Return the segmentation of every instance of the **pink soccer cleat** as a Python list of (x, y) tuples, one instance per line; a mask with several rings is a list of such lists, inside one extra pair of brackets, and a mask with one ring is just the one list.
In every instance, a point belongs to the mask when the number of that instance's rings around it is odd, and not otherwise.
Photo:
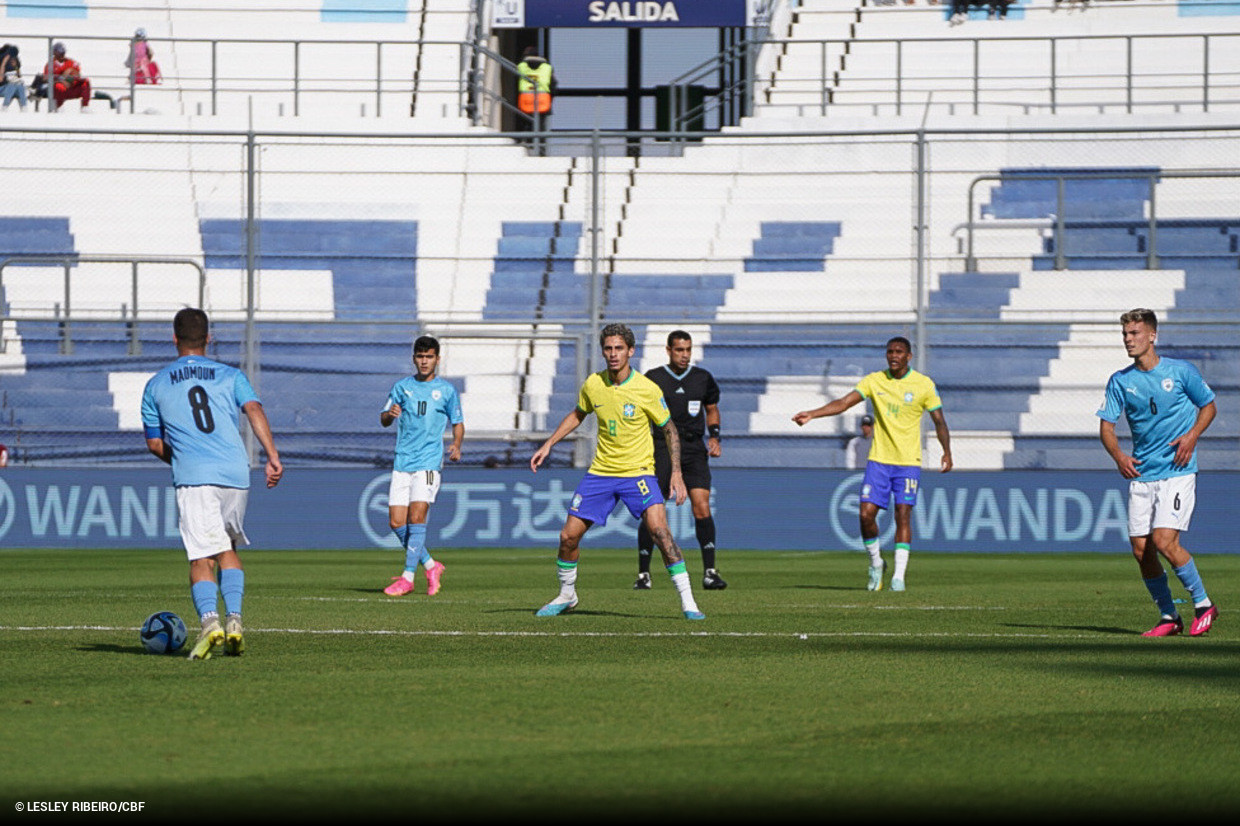
[(393, 577), (392, 583), (382, 592), (390, 596), (401, 596), (411, 593), (414, 589), (414, 583), (402, 576)]
[(441, 577), (446, 567), (440, 562), (436, 561), (433, 566), (425, 570), (428, 581), (427, 596), (434, 596), (440, 590), (441, 582)]
[(1208, 632), (1212, 626), (1213, 622), (1217, 617), (1219, 612), (1216, 606), (1212, 605), (1206, 608), (1197, 610), (1195, 618), (1190, 627), (1190, 636), (1200, 636)]
[(1142, 635), (1146, 637), (1166, 637), (1180, 634), (1183, 630), (1183, 621), (1179, 616), (1171, 617), (1163, 616), (1156, 625)]

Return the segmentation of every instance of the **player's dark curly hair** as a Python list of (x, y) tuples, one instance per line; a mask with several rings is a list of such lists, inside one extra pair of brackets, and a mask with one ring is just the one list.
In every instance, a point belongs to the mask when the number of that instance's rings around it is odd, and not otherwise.
[(632, 330), (627, 325), (618, 323), (613, 323), (605, 326), (600, 332), (599, 341), (600, 347), (604, 345), (607, 338), (614, 336), (621, 336), (627, 347), (634, 348), (636, 344), (635, 336)]

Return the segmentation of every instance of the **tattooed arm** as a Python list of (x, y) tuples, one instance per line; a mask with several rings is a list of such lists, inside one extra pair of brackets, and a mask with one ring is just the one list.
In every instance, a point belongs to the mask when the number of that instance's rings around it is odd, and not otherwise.
[(669, 493), (678, 506), (683, 504), (687, 497), (687, 489), (684, 483), (681, 470), (681, 449), (677, 430), (670, 416), (668, 420), (662, 427), (665, 441), (669, 452), (671, 472), (669, 487)]

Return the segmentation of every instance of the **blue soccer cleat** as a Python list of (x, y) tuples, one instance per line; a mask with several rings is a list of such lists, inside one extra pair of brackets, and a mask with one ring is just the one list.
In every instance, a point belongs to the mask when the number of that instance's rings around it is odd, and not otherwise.
[(704, 613), (698, 610), (684, 610), (684, 616), (686, 620), (705, 620), (706, 616)]
[(872, 591), (881, 591), (883, 582), (883, 576), (886, 566), (886, 562), (884, 561), (878, 565), (869, 567), (869, 574), (867, 590)]
[(574, 595), (571, 601), (565, 602), (558, 599), (551, 602), (536, 611), (536, 616), (543, 617), (557, 616), (572, 610), (578, 605), (578, 597)]
[(904, 579), (897, 579), (893, 578), (890, 583), (890, 589), (895, 592), (901, 592), (906, 590)]

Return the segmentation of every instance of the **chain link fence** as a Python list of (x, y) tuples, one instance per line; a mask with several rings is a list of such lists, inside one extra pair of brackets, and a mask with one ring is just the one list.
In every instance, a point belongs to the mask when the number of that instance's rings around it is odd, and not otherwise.
[[(144, 378), (172, 357), (170, 318), (182, 306), (203, 305), (215, 322), (212, 356), (245, 367), (260, 392), (288, 464), (384, 467), (390, 460), (394, 435), (378, 426), (378, 411), (392, 383), (409, 372), (412, 338), (429, 332), (443, 341), (442, 373), (463, 391), (467, 464), (520, 466), (573, 405), (583, 376), (600, 366), (596, 337), (605, 322), (628, 322), (637, 334), (640, 369), (662, 364), (667, 331), (682, 327), (694, 335), (695, 360), (720, 380), (726, 448), (719, 466), (842, 466), (861, 409), (799, 429), (790, 417), (847, 391), (862, 374), (884, 368), (883, 345), (894, 334), (914, 340), (915, 366), (938, 381), (958, 468), (1085, 468), (1103, 464), (1095, 414), (1108, 374), (1126, 365), (1117, 316), (1136, 305), (1159, 311), (1161, 352), (1193, 360), (1219, 394), (1220, 416), (1200, 445), (1204, 468), (1239, 468), (1240, 192), (1236, 185), (1240, 127), (1194, 127), (967, 129), (918, 126), (899, 131), (737, 132), (710, 136), (555, 133), (544, 156), (529, 153), (531, 135), (317, 133), (6, 125), (0, 216), (0, 435), (13, 464), (34, 466), (147, 462), (137, 412)], [(579, 464), (590, 455), (590, 431), (557, 450), (553, 463)], [(658, 157), (629, 152), (638, 139), (664, 142)], [(932, 436), (925, 461), (938, 465)]]

